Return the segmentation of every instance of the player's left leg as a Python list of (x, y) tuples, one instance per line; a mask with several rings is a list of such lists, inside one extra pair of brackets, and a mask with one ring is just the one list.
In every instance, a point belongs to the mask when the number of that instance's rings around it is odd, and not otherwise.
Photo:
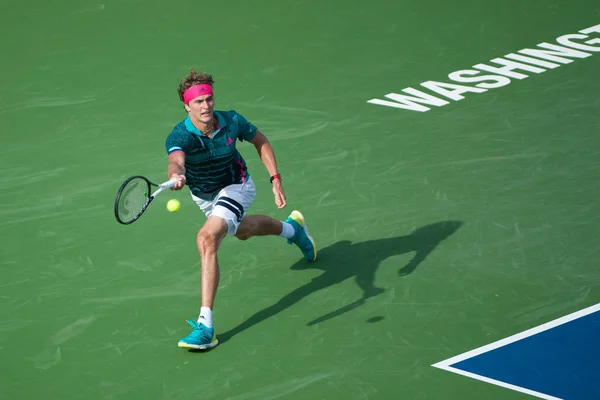
[(314, 240), (309, 234), (304, 215), (295, 209), (285, 221), (279, 221), (264, 215), (252, 215), (244, 216), (235, 235), (239, 240), (246, 240), (253, 236), (278, 235), (288, 239), (288, 243), (297, 245), (302, 252), (305, 259), (312, 262), (316, 260), (317, 254), (317, 249)]
[(253, 202), (256, 194), (254, 182), (250, 179), (243, 184), (230, 185), (223, 189), (217, 196), (213, 215), (219, 215), (228, 221), (228, 234), (236, 236), (239, 240), (246, 240), (253, 236), (278, 235), (288, 239), (288, 243), (298, 245), (307, 261), (316, 261), (317, 252), (314, 240), (310, 237), (304, 216), (298, 211), (293, 211), (285, 221), (279, 221), (265, 215), (246, 215), (247, 211)]
[(254, 236), (279, 235), (283, 234), (284, 225), (282, 221), (277, 220), (265, 215), (245, 215), (243, 218), (235, 235), (239, 240), (246, 240)]

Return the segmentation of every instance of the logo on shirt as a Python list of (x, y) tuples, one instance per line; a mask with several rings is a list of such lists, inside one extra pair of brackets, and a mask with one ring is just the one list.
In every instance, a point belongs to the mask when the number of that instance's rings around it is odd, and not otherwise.
[(230, 145), (234, 143), (235, 141), (233, 139), (229, 138), (227, 140), (227, 145)]

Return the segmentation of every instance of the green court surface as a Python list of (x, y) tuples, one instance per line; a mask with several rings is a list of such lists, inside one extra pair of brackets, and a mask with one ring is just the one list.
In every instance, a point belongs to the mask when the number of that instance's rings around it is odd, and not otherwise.
[[(449, 83), (448, 74), (544, 42), (600, 24), (600, 3), (592, 1), (373, 1), (194, 2), (190, 1), (22, 2), (8, 0), (0, 4), (2, 71), (0, 78), (0, 230), (3, 240), (0, 286), (0, 399), (238, 399), (521, 399), (529, 396), (434, 368), (430, 365), (599, 302), (600, 122), (600, 52), (483, 93), (463, 93), (465, 98), (423, 113), (366, 102), (430, 80)], [(251, 211), (283, 219), (294, 209), (301, 210), (319, 247), (319, 262), (306, 264), (297, 249), (278, 237), (225, 240), (220, 252), (221, 282), (214, 311), (215, 327), (222, 343), (209, 353), (193, 353), (177, 348), (177, 340), (190, 332), (185, 320), (198, 317), (201, 275), (195, 237), (205, 219), (186, 190), (159, 196), (138, 222), (129, 226), (118, 225), (113, 216), (114, 196), (123, 179), (138, 173), (158, 182), (166, 180), (165, 136), (185, 114), (176, 92), (177, 82), (191, 67), (215, 74), (217, 109), (238, 111), (272, 139), (289, 202), (285, 211), (275, 208), (267, 173), (250, 144), (238, 143), (259, 191)], [(170, 197), (182, 200), (182, 211), (170, 214), (164, 206)]]

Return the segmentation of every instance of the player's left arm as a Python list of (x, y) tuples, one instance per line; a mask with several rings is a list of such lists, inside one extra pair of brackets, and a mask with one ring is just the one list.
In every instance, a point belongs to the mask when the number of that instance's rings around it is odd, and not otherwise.
[[(261, 160), (268, 171), (270, 177), (278, 175), (278, 171), (276, 159), (273, 149), (268, 139), (264, 134), (257, 130), (255, 136), (249, 142), (255, 146)], [(272, 183), (273, 192), (275, 197), (275, 202), (278, 208), (284, 208), (286, 205), (286, 197), (282, 186), (281, 179), (275, 178)]]

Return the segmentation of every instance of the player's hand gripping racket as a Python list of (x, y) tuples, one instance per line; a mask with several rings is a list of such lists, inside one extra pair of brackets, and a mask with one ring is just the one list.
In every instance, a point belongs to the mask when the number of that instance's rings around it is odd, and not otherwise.
[[(163, 183), (159, 185), (153, 183), (143, 176), (132, 176), (125, 181), (119, 188), (115, 202), (114, 211), (117, 221), (122, 224), (130, 224), (136, 221), (144, 212), (155, 197), (163, 191), (172, 187), (176, 184), (177, 180), (174, 179)], [(154, 187), (158, 188), (153, 192), (151, 192)]]

